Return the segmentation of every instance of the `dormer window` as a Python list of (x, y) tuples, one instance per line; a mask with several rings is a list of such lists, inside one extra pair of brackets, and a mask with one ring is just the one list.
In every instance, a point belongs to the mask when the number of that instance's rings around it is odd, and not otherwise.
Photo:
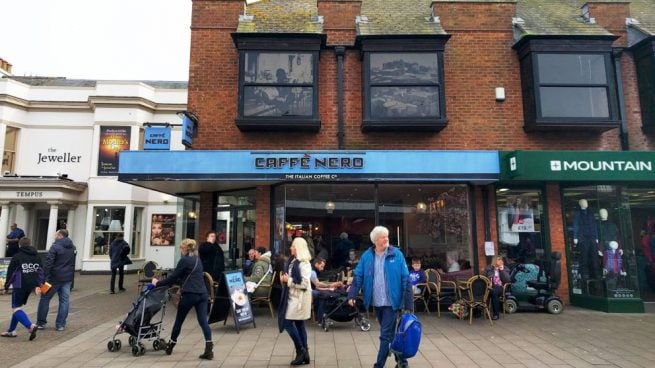
[(443, 80), (443, 49), (446, 38), (434, 39), (430, 42), (417, 40), (385, 40), (364, 38), (360, 40), (363, 53), (363, 75), (364, 81), (363, 102), (364, 118), (361, 130), (367, 131), (384, 130), (421, 131), (438, 131), (446, 127), (445, 102)]
[(521, 76), (524, 101), (525, 131), (543, 130), (574, 130), (578, 129), (602, 131), (619, 127), (618, 103), (614, 71), (611, 54), (611, 40), (569, 40), (534, 39), (519, 43), (518, 47), (521, 66)]
[(314, 37), (310, 42), (302, 38), (272, 38), (234, 35), (235, 39), (240, 51), (239, 76), (239, 89), (237, 127), (241, 130), (259, 130), (263, 131), (280, 130), (301, 130), (318, 131), (320, 127), (318, 112), (318, 54), (321, 44), (321, 38)]

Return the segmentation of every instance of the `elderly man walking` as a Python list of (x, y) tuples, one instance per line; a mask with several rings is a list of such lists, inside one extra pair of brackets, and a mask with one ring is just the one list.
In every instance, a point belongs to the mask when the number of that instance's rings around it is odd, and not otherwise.
[[(349, 304), (355, 307), (355, 300), (361, 288), (363, 295), (364, 306), (367, 310), (372, 303), (380, 326), (380, 345), (379, 350), (374, 368), (383, 368), (389, 354), (390, 344), (393, 338), (395, 325), (398, 314), (403, 307), (407, 310), (411, 310), (413, 300), (408, 268), (403, 253), (396, 247), (389, 245), (389, 230), (383, 226), (377, 226), (370, 232), (370, 238), (374, 245), (363, 253), (359, 263), (355, 269), (353, 284), (349, 291)], [(407, 361), (403, 360), (398, 364), (403, 367), (407, 367)]]
[(57, 331), (64, 331), (66, 324), (66, 320), (68, 315), (70, 292), (74, 275), (76, 249), (73, 243), (68, 237), (68, 231), (65, 229), (61, 229), (56, 232), (55, 239), (48, 253), (45, 264), (45, 278), (52, 286), (46, 294), (42, 294), (38, 307), (37, 316), (37, 324), (39, 329), (44, 329), (47, 322), (50, 301), (56, 292), (59, 296), (59, 304), (55, 327)]

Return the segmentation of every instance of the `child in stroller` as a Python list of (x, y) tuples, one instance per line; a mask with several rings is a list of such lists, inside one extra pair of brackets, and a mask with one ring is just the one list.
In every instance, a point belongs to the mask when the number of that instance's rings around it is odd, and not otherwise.
[[(166, 341), (160, 337), (162, 329), (162, 324), (165, 313), (165, 305), (169, 298), (168, 286), (153, 288), (150, 283), (146, 288), (133, 303), (132, 308), (116, 328), (114, 335), (108, 342), (107, 347), (110, 352), (120, 351), (122, 345), (121, 340), (115, 337), (122, 333), (126, 333), (130, 335), (128, 340), (131, 350), (133, 356), (145, 355), (145, 347), (141, 340), (153, 340), (153, 347), (154, 351), (166, 349)], [(153, 319), (160, 310), (159, 318), (153, 323)]]
[(358, 299), (355, 306), (348, 305), (348, 295), (346, 286), (341, 286), (330, 292), (320, 292), (319, 297), (324, 304), (324, 310), (326, 311), (322, 316), (320, 326), (326, 333), (335, 322), (349, 322), (354, 320), (356, 325), (358, 325), (362, 331), (369, 331), (371, 327), (370, 323), (366, 317), (362, 314), (363, 306), (362, 301)]

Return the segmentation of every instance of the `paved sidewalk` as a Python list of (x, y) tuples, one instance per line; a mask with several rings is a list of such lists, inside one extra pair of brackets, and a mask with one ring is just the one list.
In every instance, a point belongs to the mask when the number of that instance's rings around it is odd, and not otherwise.
[[(438, 319), (435, 314), (418, 314), (425, 328), (419, 354), (409, 362), (412, 367), (655, 367), (655, 314), (608, 314), (567, 307), (562, 315), (556, 316), (543, 313), (523, 312), (504, 317), (491, 327), (488, 322), (477, 318), (471, 326), (446, 312)], [(109, 353), (106, 347), (117, 321), (129, 310), (129, 300), (134, 294), (106, 295), (106, 287), (98, 286), (89, 298), (97, 301), (97, 307), (81, 310), (70, 322), (71, 327), (78, 324), (77, 319), (94, 318), (101, 321), (89, 328), (77, 329), (79, 334), (53, 340), (59, 333), (46, 330), (32, 344), (19, 336), (12, 349), (37, 348), (41, 352), (13, 367), (287, 367), (293, 356), (292, 344), (286, 333), (279, 334), (276, 325), (265, 308), (255, 308), (257, 328), (244, 327), (238, 335), (231, 322), (225, 326), (221, 323), (211, 325), (215, 344), (215, 361), (202, 361), (197, 358), (204, 348), (204, 342), (193, 313), (188, 316), (174, 353), (167, 357), (163, 351), (153, 351), (151, 344), (146, 345), (147, 350), (145, 356), (133, 357), (127, 343), (127, 334), (119, 335), (124, 344), (121, 352)], [(353, 323), (338, 323), (327, 333), (312, 325), (309, 329), (310, 353), (313, 367), (371, 367), (375, 359), (378, 343), (378, 324), (373, 320), (371, 332), (362, 332)], [(168, 308), (165, 323), (164, 338), (170, 333), (175, 308)], [(104, 311), (117, 309), (121, 311), (110, 316)], [(1, 341), (0, 350), (7, 354), (5, 341)], [(392, 367), (393, 359), (389, 359), (387, 367)], [(120, 299), (127, 299), (123, 305)]]

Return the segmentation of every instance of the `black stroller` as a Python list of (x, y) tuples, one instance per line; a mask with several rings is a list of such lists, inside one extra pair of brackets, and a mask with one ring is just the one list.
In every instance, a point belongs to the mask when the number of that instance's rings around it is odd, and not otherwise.
[[(145, 347), (141, 340), (153, 340), (153, 348), (155, 351), (164, 349), (166, 346), (166, 341), (160, 338), (165, 311), (166, 302), (170, 299), (167, 286), (152, 288), (148, 288), (142, 292), (133, 304), (131, 310), (126, 316), (124, 320), (116, 327), (116, 331), (113, 336), (108, 342), (107, 347), (110, 352), (120, 351), (122, 345), (121, 341), (115, 337), (122, 333), (126, 333), (130, 335), (128, 340), (133, 356), (145, 355)], [(161, 310), (159, 317), (154, 323), (152, 318)]]
[(361, 313), (363, 306), (361, 300), (357, 299), (357, 302), (355, 306), (350, 306), (348, 303), (348, 297), (346, 291), (334, 291), (336, 292), (324, 293), (319, 294), (319, 298), (325, 303), (324, 309), (328, 311), (322, 317), (321, 327), (325, 332), (329, 331), (329, 328), (334, 325), (334, 322), (349, 322), (354, 320), (356, 325), (358, 325), (362, 331), (370, 331), (371, 325), (367, 318)]

